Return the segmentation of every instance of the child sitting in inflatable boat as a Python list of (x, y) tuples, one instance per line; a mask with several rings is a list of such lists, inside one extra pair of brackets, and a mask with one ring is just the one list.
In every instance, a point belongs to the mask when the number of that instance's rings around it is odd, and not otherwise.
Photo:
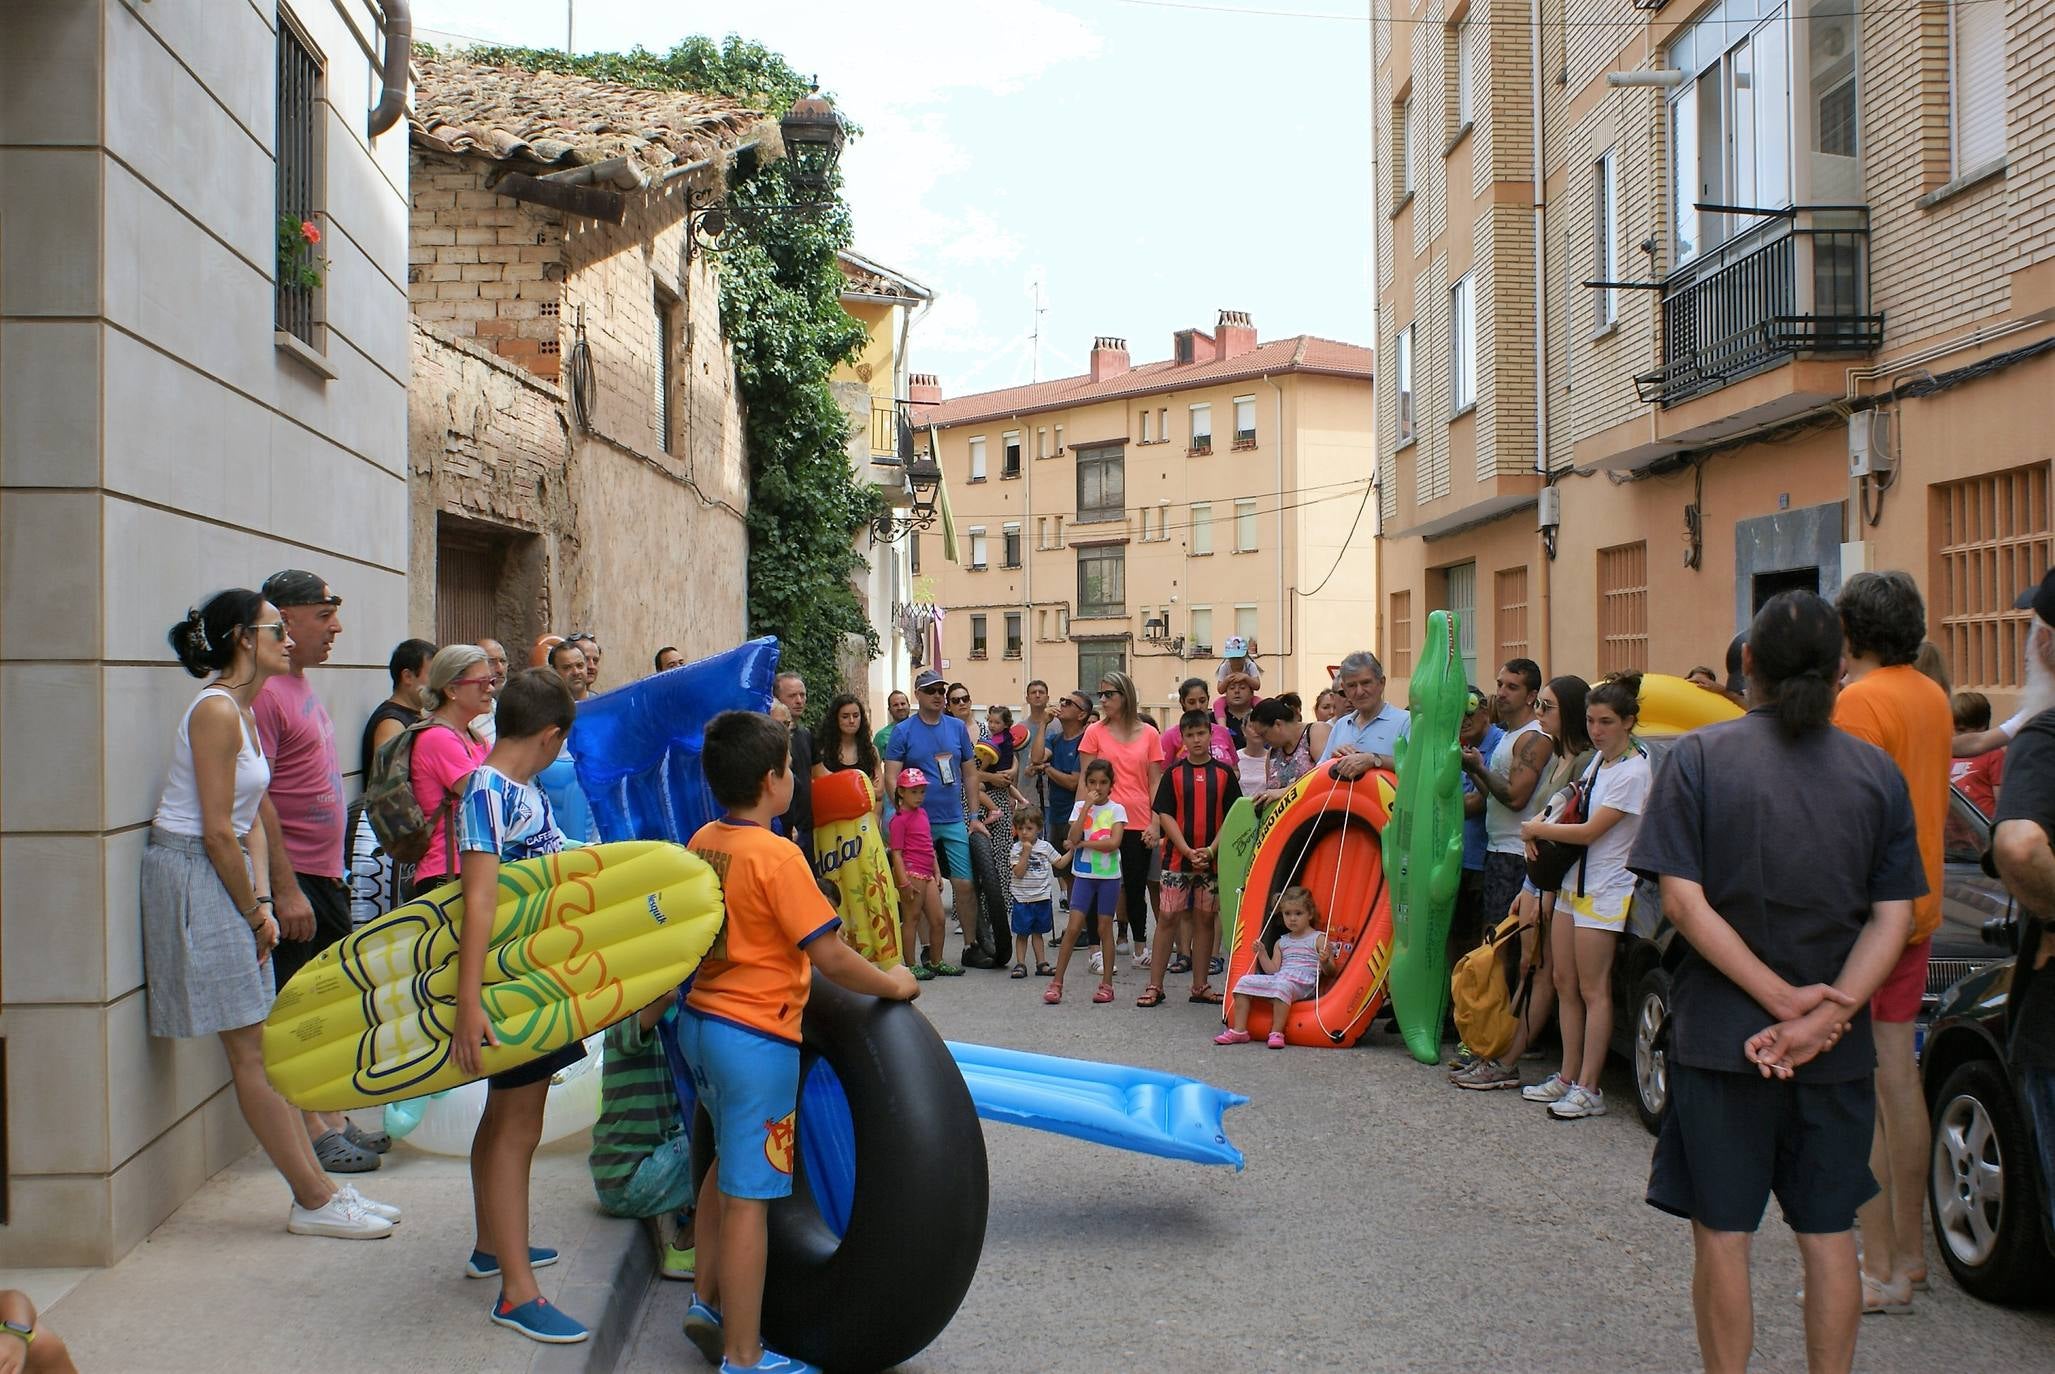
[(1243, 975), (1234, 988), (1230, 1027), (1214, 1037), (1216, 1045), (1246, 1044), (1252, 1039), (1246, 1028), (1256, 998), (1271, 1000), (1274, 1011), (1267, 1047), (1281, 1050), (1286, 1044), (1282, 1029), (1292, 1003), (1312, 997), (1322, 971), (1332, 963), (1327, 937), (1312, 928), (1319, 917), (1312, 895), (1305, 887), (1287, 887), (1278, 898), (1278, 914), (1285, 928), (1271, 949), (1257, 948), (1258, 971)]

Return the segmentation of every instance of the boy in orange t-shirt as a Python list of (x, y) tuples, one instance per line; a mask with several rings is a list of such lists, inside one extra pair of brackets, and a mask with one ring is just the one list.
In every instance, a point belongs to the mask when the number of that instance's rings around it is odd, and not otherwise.
[(714, 1127), (715, 1157), (698, 1197), (698, 1285), (684, 1332), (706, 1358), (725, 1370), (793, 1374), (812, 1367), (768, 1349), (759, 1341), (770, 1200), (790, 1195), (795, 1153), (801, 1022), (814, 970), (854, 991), (892, 1000), (913, 1000), (920, 989), (908, 968), (878, 969), (833, 935), (841, 921), (819, 890), (807, 859), (792, 841), (772, 833), (769, 823), (788, 809), (794, 788), (789, 729), (763, 714), (729, 710), (705, 728), (704, 771), (710, 790), (727, 813), (695, 833), (689, 846), (721, 876), (726, 926), (691, 980), (677, 1038)]

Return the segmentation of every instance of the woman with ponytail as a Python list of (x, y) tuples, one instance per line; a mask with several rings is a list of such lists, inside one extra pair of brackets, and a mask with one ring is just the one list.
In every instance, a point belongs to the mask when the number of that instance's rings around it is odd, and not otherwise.
[(1521, 1091), (1526, 1100), (1545, 1103), (1558, 1120), (1605, 1115), (1606, 1105), (1598, 1085), (1612, 1031), (1611, 970), (1619, 936), (1624, 930), (1637, 879), (1626, 866), (1652, 782), (1650, 762), (1631, 734), (1638, 722), (1640, 673), (1631, 671), (1609, 677), (1586, 694), (1584, 723), (1592, 748), (1591, 761), (1574, 777), (1571, 815), (1552, 807), (1520, 827), (1531, 857), (1542, 842), (1583, 847), (1583, 853), (1564, 877), (1556, 894), (1549, 939), (1564, 1059), (1557, 1075)]
[(390, 1234), (399, 1213), (330, 1180), (317, 1161), (299, 1112), (278, 1096), (264, 1073), (260, 1032), (274, 995), (269, 959), (280, 934), (272, 909), (265, 832), (255, 821), (272, 772), (259, 743), (251, 706), (267, 679), (289, 671), (289, 637), (280, 611), (254, 590), (232, 589), (217, 594), (170, 629), (167, 638), (180, 663), (192, 677), (210, 679), (182, 718), (141, 868), (141, 897), (149, 1027), (156, 1036), (179, 1039), (216, 1033), (223, 1043), (243, 1117), (294, 1193), (286, 1229), (298, 1234), (370, 1239)]

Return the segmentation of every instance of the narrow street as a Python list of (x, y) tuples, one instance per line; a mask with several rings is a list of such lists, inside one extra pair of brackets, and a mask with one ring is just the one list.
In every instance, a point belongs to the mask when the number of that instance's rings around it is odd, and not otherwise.
[[(1689, 1296), (1689, 1228), (1642, 1203), (1651, 1139), (1634, 1114), (1618, 1064), (1606, 1082), (1611, 1115), (1579, 1123), (1556, 1122), (1512, 1092), (1460, 1093), (1405, 1055), (1394, 1034), (1375, 1032), (1368, 1047), (1333, 1052), (1213, 1047), (1214, 1019), (1180, 997), (1149, 1013), (1131, 1006), (1140, 983), (1122, 969), (1118, 1003), (1041, 1005), (1041, 982), (976, 972), (926, 985), (920, 1005), (946, 1037), (1061, 1055), (1133, 1062), (1203, 1078), (1253, 1099), (1226, 1119), (1248, 1167), (1237, 1175), (987, 1123), (992, 1205), (982, 1266), (958, 1317), (910, 1371), (1084, 1371), (1136, 1367), (1269, 1370), (1696, 1370)], [(1869, 1318), (1862, 1327), (1857, 1368), (1880, 1370), (1980, 1369), (2046, 1369), (2055, 1358), (2055, 1312), (2006, 1312), (1966, 1297), (1934, 1258), (1935, 1289), (1908, 1319)], [(1797, 1251), (1775, 1216), (1765, 1222), (1755, 1270), (1758, 1370), (1803, 1370)], [(687, 1286), (657, 1283), (623, 1367), (634, 1374), (670, 1374), (699, 1365), (679, 1333)], [(890, 1276), (879, 1277), (880, 1303), (890, 1303)]]

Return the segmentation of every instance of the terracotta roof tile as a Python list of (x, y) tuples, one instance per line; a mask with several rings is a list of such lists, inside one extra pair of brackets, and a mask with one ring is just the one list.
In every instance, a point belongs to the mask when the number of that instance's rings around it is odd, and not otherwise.
[(922, 300), (932, 299), (933, 292), (912, 279), (883, 266), (852, 251), (844, 251), (838, 255), (838, 263), (847, 284), (845, 291), (862, 295)]
[(1124, 373), (1095, 382), (1088, 374), (946, 399), (923, 422), (946, 426), (1032, 412), (1090, 404), (1113, 399), (1218, 384), (1273, 374), (1296, 372), (1370, 379), (1373, 369), (1373, 351), (1369, 348), (1302, 334), (1259, 344), (1255, 349), (1228, 359), (1181, 365), (1168, 360), (1137, 365)]
[(411, 137), (415, 146), (445, 154), (480, 157), (536, 169), (565, 169), (625, 155), (647, 172), (696, 161), (746, 141), (765, 121), (764, 114), (723, 97), (643, 88), (559, 73), (483, 64), (461, 55), (421, 48), (414, 57), (415, 85), (409, 113)]

